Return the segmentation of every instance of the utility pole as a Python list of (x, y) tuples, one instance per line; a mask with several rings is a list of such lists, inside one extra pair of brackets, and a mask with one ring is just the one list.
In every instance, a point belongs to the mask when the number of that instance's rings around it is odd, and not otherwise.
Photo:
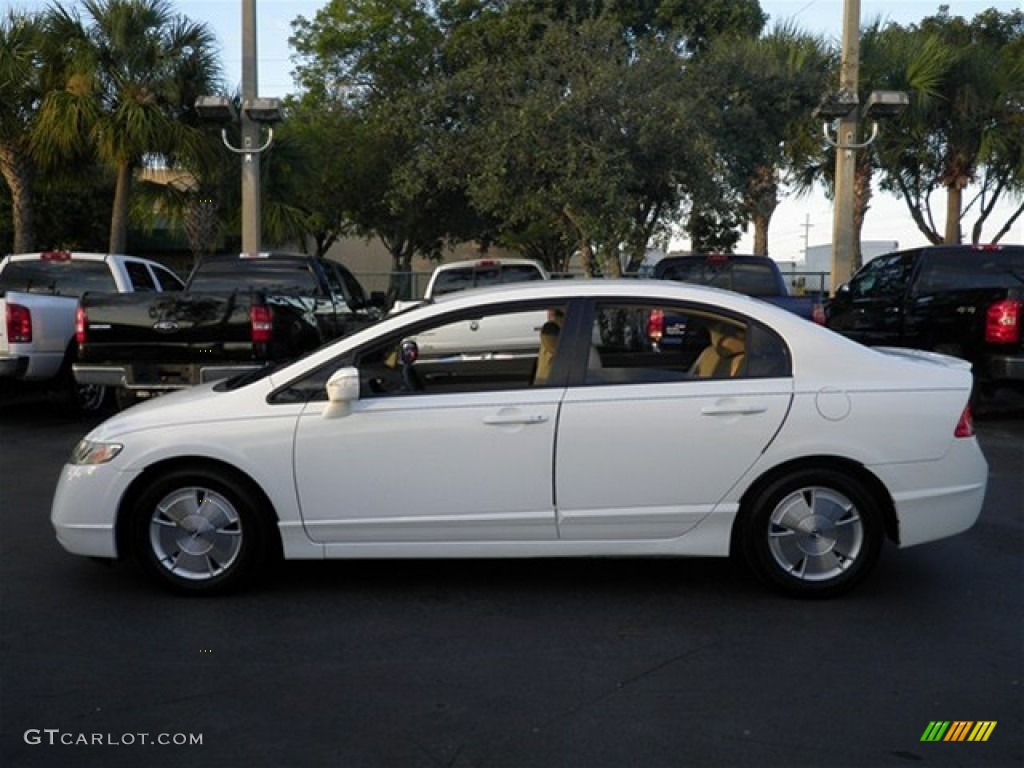
[[(251, 152), (260, 144), (260, 125), (243, 110), (240, 116), (243, 149), (251, 151), (243, 155), (241, 175), (242, 179), (242, 253), (255, 254), (261, 251), (260, 172), (260, 154)], [(242, 0), (242, 104), (257, 99), (257, 46), (256, 23), (256, 0)]]
[[(857, 110), (853, 109), (838, 121), (838, 147), (836, 153), (836, 164), (833, 231), (832, 273), (831, 282), (833, 289), (848, 281), (857, 267), (858, 253), (854, 223), (854, 197), (856, 162)], [(839, 93), (857, 102), (859, 61), (860, 23), (860, 0), (844, 0), (844, 16)]]
[(810, 221), (810, 215), (805, 213), (805, 223), (801, 226), (804, 231), (803, 237), (804, 243), (803, 255), (804, 255), (805, 261), (809, 247), (809, 231), (814, 225)]

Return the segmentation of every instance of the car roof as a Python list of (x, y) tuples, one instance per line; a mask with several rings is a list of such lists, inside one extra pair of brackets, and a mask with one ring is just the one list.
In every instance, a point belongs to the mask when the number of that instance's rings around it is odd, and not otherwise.
[(490, 286), (446, 294), (424, 303), (421, 307), (436, 307), (439, 311), (492, 303), (498, 300), (512, 302), (545, 299), (599, 298), (603, 297), (642, 300), (673, 300), (713, 304), (727, 310), (786, 324), (791, 320), (802, 323), (807, 321), (786, 310), (743, 294), (708, 286), (662, 280), (625, 278), (617, 279), (593, 278), (537, 281)]

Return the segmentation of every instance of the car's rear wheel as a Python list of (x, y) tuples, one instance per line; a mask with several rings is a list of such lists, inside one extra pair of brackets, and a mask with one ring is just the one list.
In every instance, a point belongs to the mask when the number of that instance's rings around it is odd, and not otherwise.
[(172, 471), (156, 479), (138, 499), (132, 507), (131, 532), (134, 551), (143, 567), (161, 583), (176, 590), (191, 593), (216, 593), (234, 589), (246, 584), (269, 558), (271, 529), (266, 512), (254, 493), (244, 483), (233, 477), (198, 468)]
[(742, 524), (740, 541), (746, 562), (766, 581), (789, 594), (804, 597), (823, 597), (836, 595), (849, 590), (865, 577), (879, 557), (883, 536), (882, 515), (876, 500), (860, 481), (834, 469), (801, 469), (774, 480), (757, 493)]

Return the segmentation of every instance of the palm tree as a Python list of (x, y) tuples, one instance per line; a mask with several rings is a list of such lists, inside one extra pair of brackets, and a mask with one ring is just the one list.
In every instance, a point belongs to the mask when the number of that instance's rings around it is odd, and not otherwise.
[(55, 3), (49, 15), (49, 34), (61, 38), (72, 53), (72, 66), (62, 89), (49, 91), (43, 99), (33, 146), (41, 158), (51, 161), (88, 147), (117, 175), (109, 240), (109, 252), (123, 252), (126, 247), (130, 193), (134, 173), (147, 162), (174, 166), (183, 157), (199, 155), (209, 150), (208, 134), (199, 129), (192, 106), (199, 95), (219, 90), (219, 64), (215, 53), (214, 36), (208, 28), (173, 13), (167, 0), (82, 0), (89, 23), (84, 23), (78, 13)]
[(40, 16), (9, 10), (0, 22), (0, 170), (11, 193), (14, 233), (13, 252), (27, 252), (35, 249), (35, 229), (32, 203), (37, 167), (31, 152), (29, 138), (37, 113), (37, 107), (43, 91), (44, 73), (42, 62), (43, 25)]
[(792, 25), (782, 24), (760, 38), (723, 39), (715, 42), (706, 59), (699, 65), (703, 82), (711, 100), (706, 111), (716, 123), (713, 128), (714, 134), (726, 137), (722, 144), (731, 182), (741, 194), (743, 214), (754, 226), (754, 254), (768, 255), (768, 229), (779, 200), (780, 188), (787, 178), (810, 163), (809, 156), (818, 156), (819, 148), (811, 127), (811, 112), (825, 90), (832, 56), (824, 40), (801, 32)]

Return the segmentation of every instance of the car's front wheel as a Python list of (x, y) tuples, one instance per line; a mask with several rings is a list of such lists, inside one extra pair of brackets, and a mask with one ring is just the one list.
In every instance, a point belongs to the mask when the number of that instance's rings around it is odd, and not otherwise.
[(198, 468), (171, 471), (157, 478), (140, 496), (132, 507), (131, 530), (133, 549), (143, 567), (160, 582), (176, 590), (191, 593), (217, 593), (237, 588), (248, 582), (269, 558), (271, 529), (266, 512), (255, 494), (241, 481), (229, 475)]
[(799, 469), (775, 480), (760, 490), (752, 500), (740, 531), (740, 542), (745, 560), (755, 572), (771, 584), (791, 595), (806, 597), (823, 597), (837, 595), (850, 589), (865, 577), (879, 557), (884, 533), (879, 504), (861, 482), (835, 469)]

